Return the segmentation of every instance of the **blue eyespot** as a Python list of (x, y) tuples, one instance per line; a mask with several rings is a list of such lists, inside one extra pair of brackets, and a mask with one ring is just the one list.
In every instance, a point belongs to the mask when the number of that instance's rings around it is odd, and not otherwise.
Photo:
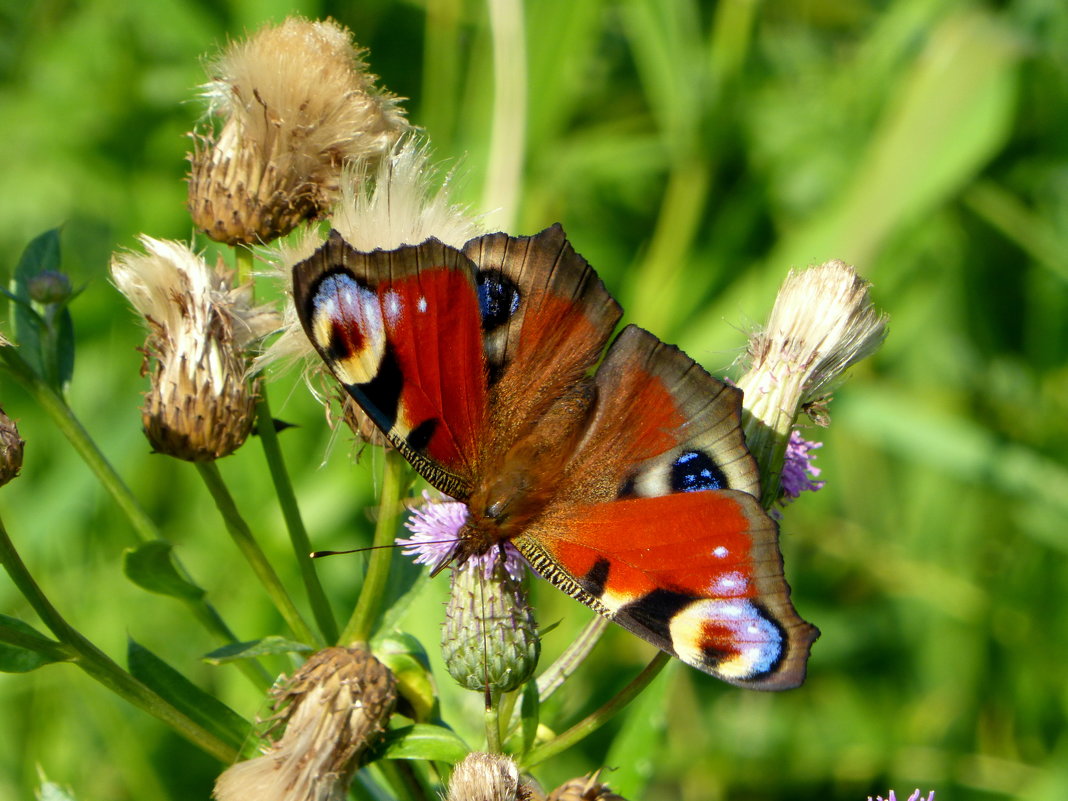
[(728, 487), (726, 477), (709, 455), (702, 451), (690, 450), (679, 455), (672, 464), (670, 476), (671, 487), (673, 492), (688, 492), (706, 490), (722, 489)]
[(519, 289), (513, 281), (498, 270), (488, 270), (477, 273), (477, 286), (483, 330), (490, 331), (508, 322), (518, 309), (521, 297)]

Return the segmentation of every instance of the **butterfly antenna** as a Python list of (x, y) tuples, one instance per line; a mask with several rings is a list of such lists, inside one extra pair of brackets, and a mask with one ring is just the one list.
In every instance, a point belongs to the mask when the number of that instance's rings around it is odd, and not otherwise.
[(332, 556), (358, 553), (387, 548), (400, 548), (405, 546), (397, 543), (391, 543), (380, 545), (363, 547), (345, 550), (330, 550), (314, 551), (310, 553), (310, 558), (320, 558)]

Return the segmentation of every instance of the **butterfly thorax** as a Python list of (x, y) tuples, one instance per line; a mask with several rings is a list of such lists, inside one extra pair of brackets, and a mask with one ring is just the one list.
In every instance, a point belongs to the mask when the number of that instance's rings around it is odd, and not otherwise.
[(510, 448), (498, 450), (502, 455), (489, 463), (481, 480), (467, 500), (468, 519), (459, 536), (460, 542), (455, 555), (459, 564), (471, 556), (485, 553), (498, 544), (518, 536), (540, 516), (565, 480), (567, 463), (586, 427), (592, 396), (583, 385), (580, 390), (557, 399), (545, 413)]

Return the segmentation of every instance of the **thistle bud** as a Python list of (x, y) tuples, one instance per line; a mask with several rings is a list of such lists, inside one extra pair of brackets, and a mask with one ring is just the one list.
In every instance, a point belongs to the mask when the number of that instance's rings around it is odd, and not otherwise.
[(209, 125), (195, 132), (189, 184), (189, 204), (194, 223), (213, 239), (229, 244), (267, 242), (287, 233), (303, 220), (317, 217), (336, 199), (343, 164), (381, 159), (408, 126), (395, 98), (375, 88), (375, 76), (369, 74), (349, 31), (332, 21), (311, 22), (291, 17), (278, 26), (265, 26), (246, 41), (232, 43), (213, 65), (213, 79), (202, 88), (212, 115), (223, 119), (218, 133)]
[(599, 781), (600, 770), (591, 775), (570, 780), (556, 788), (549, 794), (547, 801), (627, 801), (622, 797), (611, 791), (608, 785)]
[(333, 801), (347, 797), (347, 787), (368, 751), (381, 737), (396, 702), (395, 681), (390, 671), (365, 649), (333, 647), (318, 652), (286, 683), (272, 691), (276, 713), (274, 730), (285, 730), (265, 751), (263, 756), (238, 763), (223, 773), (216, 782), (214, 796), (220, 801)]
[[(766, 328), (752, 336), (748, 345), (749, 369), (737, 384), (744, 392), (743, 424), (748, 446), (760, 466), (766, 507), (779, 499), (781, 473), (797, 416), (804, 406), (815, 404), (822, 410), (827, 402), (826, 393), (848, 368), (875, 351), (885, 337), (886, 317), (875, 310), (869, 296), (869, 284), (858, 276), (853, 268), (838, 260), (797, 272), (791, 272), (780, 289)], [(808, 443), (803, 455), (818, 444)]]
[(474, 560), (453, 570), (451, 588), (442, 640), (442, 654), (449, 673), (461, 686), (474, 691), (488, 691), (494, 695), (519, 689), (530, 677), (537, 666), (540, 653), (540, 641), (533, 612), (527, 602), (524, 583), (509, 572), (503, 559), (494, 558), (487, 570)]
[(44, 305), (50, 305), (64, 302), (69, 299), (72, 293), (71, 283), (69, 277), (63, 273), (56, 270), (46, 270), (39, 272), (28, 280), (27, 289), (31, 300)]
[(533, 787), (521, 776), (515, 763), (509, 756), (472, 752), (454, 767), (445, 801), (529, 801), (536, 797)]
[(24, 442), (20, 436), (16, 425), (0, 407), (0, 486), (6, 484), (19, 475), (23, 461)]
[(231, 289), (229, 273), (221, 267), (213, 268), (182, 243), (143, 237), (146, 255), (130, 253), (114, 256), (111, 270), (116, 285), (144, 317), (150, 331), (145, 347), (145, 371), (151, 373), (152, 382), (141, 413), (145, 434), (156, 451), (189, 461), (209, 461), (233, 453), (246, 439), (253, 423), (255, 398), (245, 377), (248, 366), (247, 345), (274, 327), (273, 316), (263, 307), (253, 307), (251, 284)]

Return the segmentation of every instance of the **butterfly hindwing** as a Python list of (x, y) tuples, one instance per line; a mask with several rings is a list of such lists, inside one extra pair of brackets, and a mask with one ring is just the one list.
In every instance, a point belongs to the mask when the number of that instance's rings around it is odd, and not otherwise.
[(755, 501), (760, 489), (755, 463), (745, 448), (740, 423), (740, 392), (714, 379), (684, 354), (632, 325), (619, 335), (596, 375), (597, 398), (587, 431), (568, 467), (563, 491), (516, 544), (543, 576), (633, 632), (692, 665), (732, 683), (769, 690), (796, 686), (803, 679), (809, 646), (819, 633), (795, 613), (783, 575), (775, 524)]
[(294, 300), (305, 331), (333, 373), (392, 443), (435, 488), (460, 499), (469, 495), (477, 470), (487, 419), (487, 385), (474, 266), (460, 252), (435, 240), (390, 251), (357, 252), (335, 232), (313, 256), (294, 267)]

